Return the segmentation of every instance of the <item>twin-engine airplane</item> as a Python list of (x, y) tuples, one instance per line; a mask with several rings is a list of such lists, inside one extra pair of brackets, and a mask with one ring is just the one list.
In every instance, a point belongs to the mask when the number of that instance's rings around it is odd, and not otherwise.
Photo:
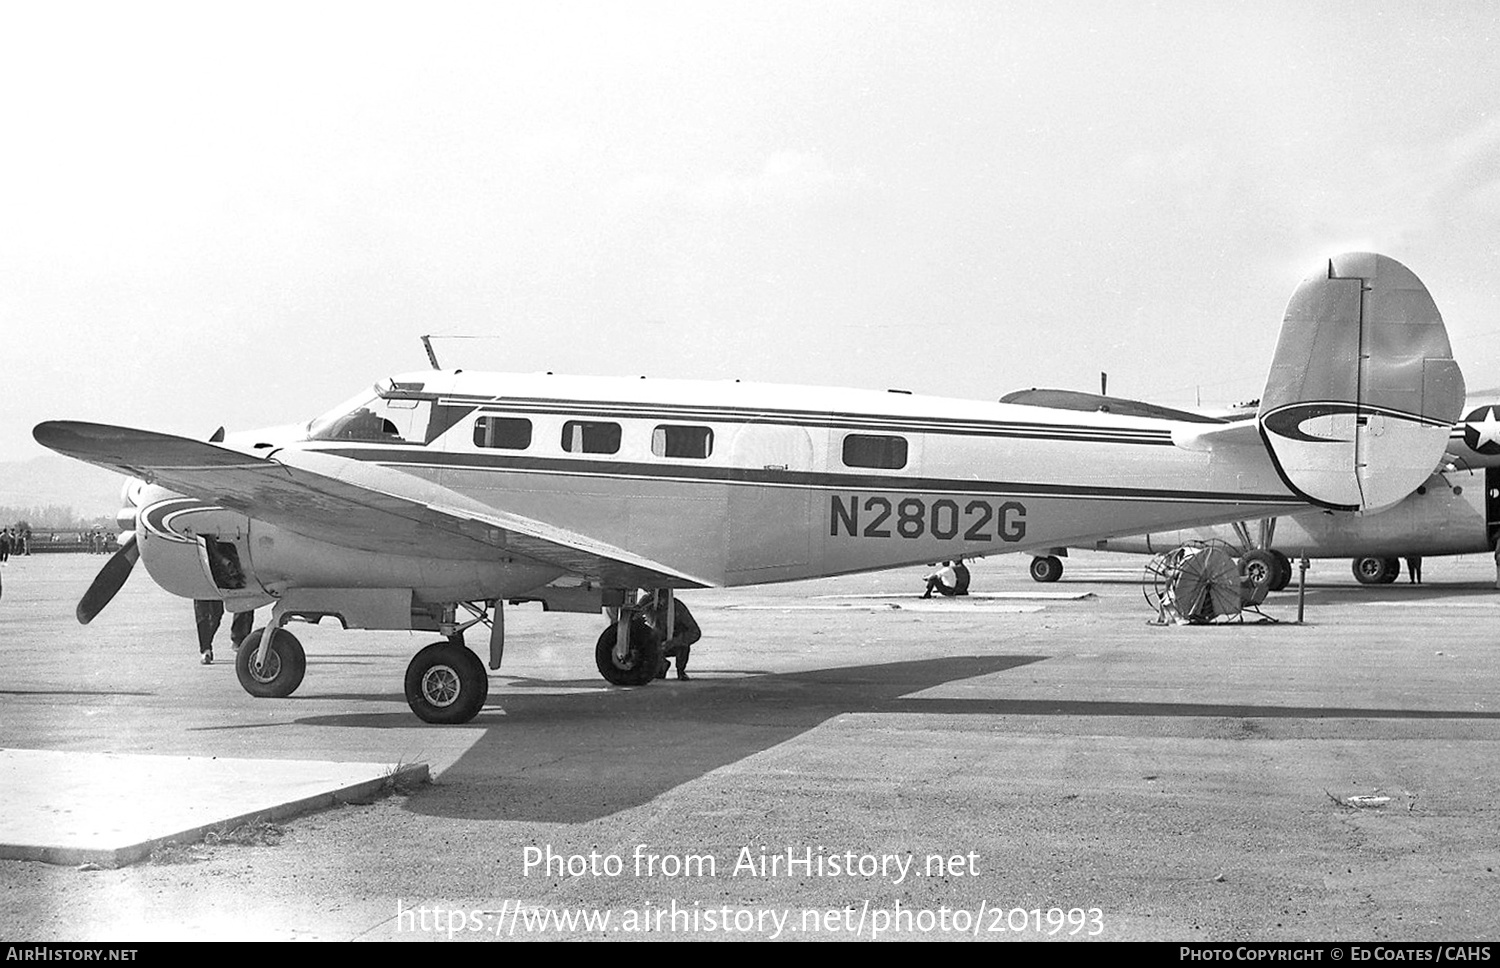
[(504, 644), (503, 603), (540, 600), (547, 609), (606, 612), (610, 619), (595, 649), (597, 668), (613, 684), (645, 685), (660, 665), (660, 639), (640, 618), (637, 589), (671, 594), (677, 589), (756, 584), (904, 566), (936, 560), (1093, 542), (1103, 537), (1274, 515), (1310, 504), (1345, 510), (1376, 509), (1400, 500), (1429, 477), (1442, 455), (1465, 392), (1438, 309), (1422, 283), (1399, 262), (1369, 253), (1332, 259), (1301, 284), (1291, 299), (1257, 418), (1232, 426), (864, 391), (748, 384), (487, 374), (437, 370), (390, 378), (303, 427), (239, 434), (217, 444), (94, 423), (47, 422), (34, 429), (37, 441), (64, 454), (133, 476), (123, 517), (134, 533), (82, 598), (78, 617), (87, 623), (119, 588), (137, 555), (164, 589), (186, 598), (221, 598), (232, 612), (275, 603), (269, 624), (243, 643), (236, 661), (241, 683), (256, 696), (289, 696), (304, 676), (305, 654), (284, 623), (334, 616), (347, 628), (430, 630), (445, 636), (412, 659), (404, 679), (409, 705), (426, 722), (462, 723), (476, 715), (487, 697), (488, 675), (462, 634), (480, 621), (490, 626), (490, 669), (499, 668)]

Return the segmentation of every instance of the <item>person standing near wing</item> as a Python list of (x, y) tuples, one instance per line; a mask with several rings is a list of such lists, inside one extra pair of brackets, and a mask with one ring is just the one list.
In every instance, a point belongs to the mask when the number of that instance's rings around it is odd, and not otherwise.
[[(202, 664), (210, 664), (214, 661), (212, 646), (213, 639), (220, 626), (224, 610), (224, 603), (218, 599), (194, 600), (195, 619)], [(231, 627), (231, 639), (234, 650), (238, 650), (241, 643), (253, 631), (254, 611), (235, 612)]]

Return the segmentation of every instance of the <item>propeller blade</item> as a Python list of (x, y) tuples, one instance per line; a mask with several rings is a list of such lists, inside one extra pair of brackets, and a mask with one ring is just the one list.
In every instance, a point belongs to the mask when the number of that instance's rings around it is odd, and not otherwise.
[(140, 553), (133, 532), (103, 567), (77, 605), (76, 616), (80, 624), (89, 624), (112, 599), (126, 581)]

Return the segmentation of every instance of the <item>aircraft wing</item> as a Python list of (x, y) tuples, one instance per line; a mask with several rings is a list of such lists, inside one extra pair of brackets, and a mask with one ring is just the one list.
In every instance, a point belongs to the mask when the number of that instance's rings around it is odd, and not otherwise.
[(607, 587), (708, 587), (712, 582), (567, 529), (492, 508), (432, 482), (384, 467), (319, 452), (278, 449), (261, 456), (187, 438), (102, 424), (53, 420), (36, 426), (33, 437), (41, 444), (73, 458), (155, 483), (184, 495), (211, 502), (311, 538), (374, 553), (461, 560), (493, 560), (498, 553), (516, 555), (593, 579)]

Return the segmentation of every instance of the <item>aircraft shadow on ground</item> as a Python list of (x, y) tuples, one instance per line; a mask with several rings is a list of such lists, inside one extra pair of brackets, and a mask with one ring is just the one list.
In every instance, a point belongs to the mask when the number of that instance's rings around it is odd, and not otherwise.
[[(420, 814), (456, 818), (585, 823), (640, 805), (672, 789), (785, 742), (836, 717), (850, 713), (1015, 716), (1074, 716), (1250, 718), (1500, 719), (1500, 713), (1399, 709), (1036, 699), (919, 697), (912, 694), (954, 681), (1000, 673), (1043, 660), (1046, 656), (958, 656), (733, 679), (709, 679), (571, 695), (507, 694), (462, 729), (483, 731), (477, 741), (441, 776), (441, 783), (406, 802), (407, 809)], [(412, 727), (414, 718), (405, 712), (316, 716), (298, 720), (302, 725), (371, 728)]]

